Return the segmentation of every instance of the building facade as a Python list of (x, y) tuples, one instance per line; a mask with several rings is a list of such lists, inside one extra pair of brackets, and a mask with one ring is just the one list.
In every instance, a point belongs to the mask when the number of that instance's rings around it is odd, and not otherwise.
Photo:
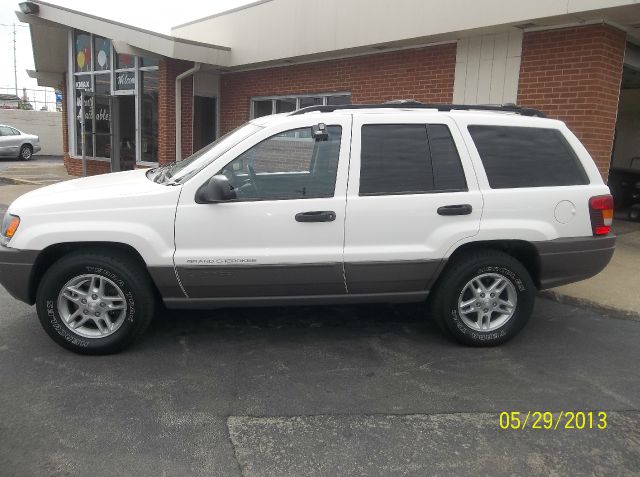
[(535, 107), (567, 123), (589, 150), (605, 179), (611, 166), (624, 167), (637, 151), (633, 126), (640, 117), (640, 104), (634, 91), (640, 88), (640, 4), (627, 0), (556, 1), (492, 0), (486, 2), (401, 0), (397, 2), (282, 0), (261, 0), (245, 7), (175, 27), (170, 35), (162, 35), (40, 2), (25, 2), (17, 16), (31, 26), (36, 71), (30, 73), (42, 84), (63, 90), (65, 163), (71, 174), (82, 174), (84, 162), (88, 174), (150, 166), (181, 159), (253, 117), (289, 111), (316, 104), (376, 103), (397, 99), (410, 99), (430, 103), (495, 104), (512, 103)]

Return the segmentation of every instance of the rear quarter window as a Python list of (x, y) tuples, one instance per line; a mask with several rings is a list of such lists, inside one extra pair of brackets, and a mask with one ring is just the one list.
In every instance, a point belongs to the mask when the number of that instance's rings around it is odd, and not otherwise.
[(581, 185), (589, 184), (589, 180), (577, 156), (560, 131), (554, 129), (506, 126), (470, 125), (468, 129), (479, 153), (491, 188), (495, 189)]

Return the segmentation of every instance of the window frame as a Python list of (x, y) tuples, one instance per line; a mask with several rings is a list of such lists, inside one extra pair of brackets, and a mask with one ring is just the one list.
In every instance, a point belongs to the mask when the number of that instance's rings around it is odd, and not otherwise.
[(271, 101), (271, 114), (276, 114), (276, 103), (278, 100), (289, 99), (295, 99), (296, 103), (295, 110), (300, 109), (300, 100), (306, 98), (322, 98), (322, 105), (328, 105), (327, 101), (329, 97), (338, 96), (348, 96), (351, 103), (352, 92), (341, 91), (339, 92), (320, 93), (312, 94), (289, 94), (251, 97), (249, 103), (249, 114), (250, 119), (255, 119), (256, 117), (254, 113), (255, 109), (253, 104), (258, 101)]
[[(359, 168), (357, 197), (364, 197), (396, 196), (407, 195), (426, 195), (465, 192), (469, 192), (469, 184), (462, 156), (452, 130), (452, 126), (446, 122), (442, 122), (425, 120), (426, 121), (406, 121), (384, 122), (367, 122), (360, 125), (359, 136), (360, 134)], [(425, 167), (430, 167), (431, 173), (431, 178), (434, 186), (433, 190), (419, 191), (379, 192), (372, 192), (362, 193), (362, 173), (363, 159), (362, 161), (363, 140), (362, 129), (366, 126), (417, 126), (415, 125), (423, 126), (425, 131), (426, 146), (428, 157), (425, 161)], [(436, 189), (435, 184), (435, 178), (433, 164), (433, 158), (431, 150), (431, 143), (429, 135), (429, 126), (443, 126), (447, 128), (452, 143), (456, 150), (460, 167), (465, 186), (464, 188), (454, 189)]]
[[(342, 150), (344, 138), (344, 128), (342, 124), (335, 124), (331, 122), (326, 124), (326, 128), (335, 127), (340, 128), (340, 142), (337, 151), (337, 157), (333, 187), (332, 193), (328, 195), (320, 195), (305, 197), (291, 197), (287, 198), (283, 197), (277, 198), (238, 198), (225, 202), (240, 203), (246, 202), (287, 201), (298, 200), (321, 199), (332, 199), (336, 197), (339, 181), (340, 157)], [(279, 130), (258, 141), (239, 153), (219, 167), (214, 175), (224, 175), (222, 172), (234, 162), (252, 150), (277, 136), (299, 130), (313, 127), (313, 125), (305, 125)], [(297, 171), (289, 173), (293, 174), (311, 174), (311, 171)], [(285, 137), (281, 138), (294, 140), (299, 136)], [(309, 164), (313, 168), (314, 163), (312, 158)], [(273, 172), (268, 174), (283, 174), (283, 172)]]
[[(466, 125), (466, 131), (475, 150), (485, 177), (487, 186), (491, 190), (507, 190), (530, 189), (552, 188), (563, 187), (577, 187), (591, 185), (591, 179), (580, 158), (568, 139), (559, 128), (522, 125), (496, 124), (476, 123), (470, 123)], [(563, 148), (576, 167), (582, 183), (559, 185), (554, 184), (536, 185), (496, 187), (493, 185), (481, 152), (471, 131), (473, 127), (494, 128), (507, 128), (531, 130), (541, 130), (553, 132), (559, 139)]]

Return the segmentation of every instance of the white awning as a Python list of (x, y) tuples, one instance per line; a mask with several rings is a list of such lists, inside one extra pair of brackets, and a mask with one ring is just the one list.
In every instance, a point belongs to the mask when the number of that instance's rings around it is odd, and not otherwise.
[(29, 14), (15, 12), (19, 20), (30, 25), (35, 66), (35, 71), (29, 74), (38, 79), (40, 86), (53, 86), (58, 87), (60, 82), (56, 84), (44, 84), (58, 79), (63, 72), (67, 71), (68, 51), (68, 29), (76, 29), (92, 33), (113, 40), (116, 51), (125, 53), (146, 54), (150, 56), (159, 56), (202, 63), (219, 67), (227, 67), (230, 62), (230, 48), (180, 38), (146, 30), (55, 5), (37, 1), (32, 3), (37, 6), (37, 12)]

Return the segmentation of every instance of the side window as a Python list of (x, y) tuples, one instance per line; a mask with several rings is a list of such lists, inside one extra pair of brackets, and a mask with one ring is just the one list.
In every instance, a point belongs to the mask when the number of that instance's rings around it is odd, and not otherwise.
[(552, 129), (526, 127), (473, 125), (468, 127), (484, 166), (490, 186), (494, 189), (554, 186), (582, 185), (590, 183), (577, 156), (560, 131)]
[(434, 179), (434, 188), (439, 191), (467, 191), (467, 185), (464, 173), (458, 152), (449, 129), (446, 125), (436, 124), (431, 124), (427, 126), (430, 150)]
[(362, 126), (361, 137), (361, 149), (360, 196), (379, 195), (412, 194), (466, 190), (466, 183), (459, 155), (447, 125), (429, 124), (371, 124)]
[(10, 136), (14, 135), (13, 129), (9, 127), (5, 126), (0, 126), (0, 136)]
[(327, 126), (328, 138), (324, 140), (315, 140), (311, 127), (285, 131), (264, 140), (239, 156), (224, 167), (220, 172), (226, 176), (235, 190), (238, 200), (279, 200), (330, 197), (334, 196), (341, 138), (341, 126)]
[(361, 135), (361, 148), (360, 195), (384, 195), (421, 193), (433, 190), (433, 179), (428, 148), (427, 130), (424, 124), (370, 124), (362, 126)]

